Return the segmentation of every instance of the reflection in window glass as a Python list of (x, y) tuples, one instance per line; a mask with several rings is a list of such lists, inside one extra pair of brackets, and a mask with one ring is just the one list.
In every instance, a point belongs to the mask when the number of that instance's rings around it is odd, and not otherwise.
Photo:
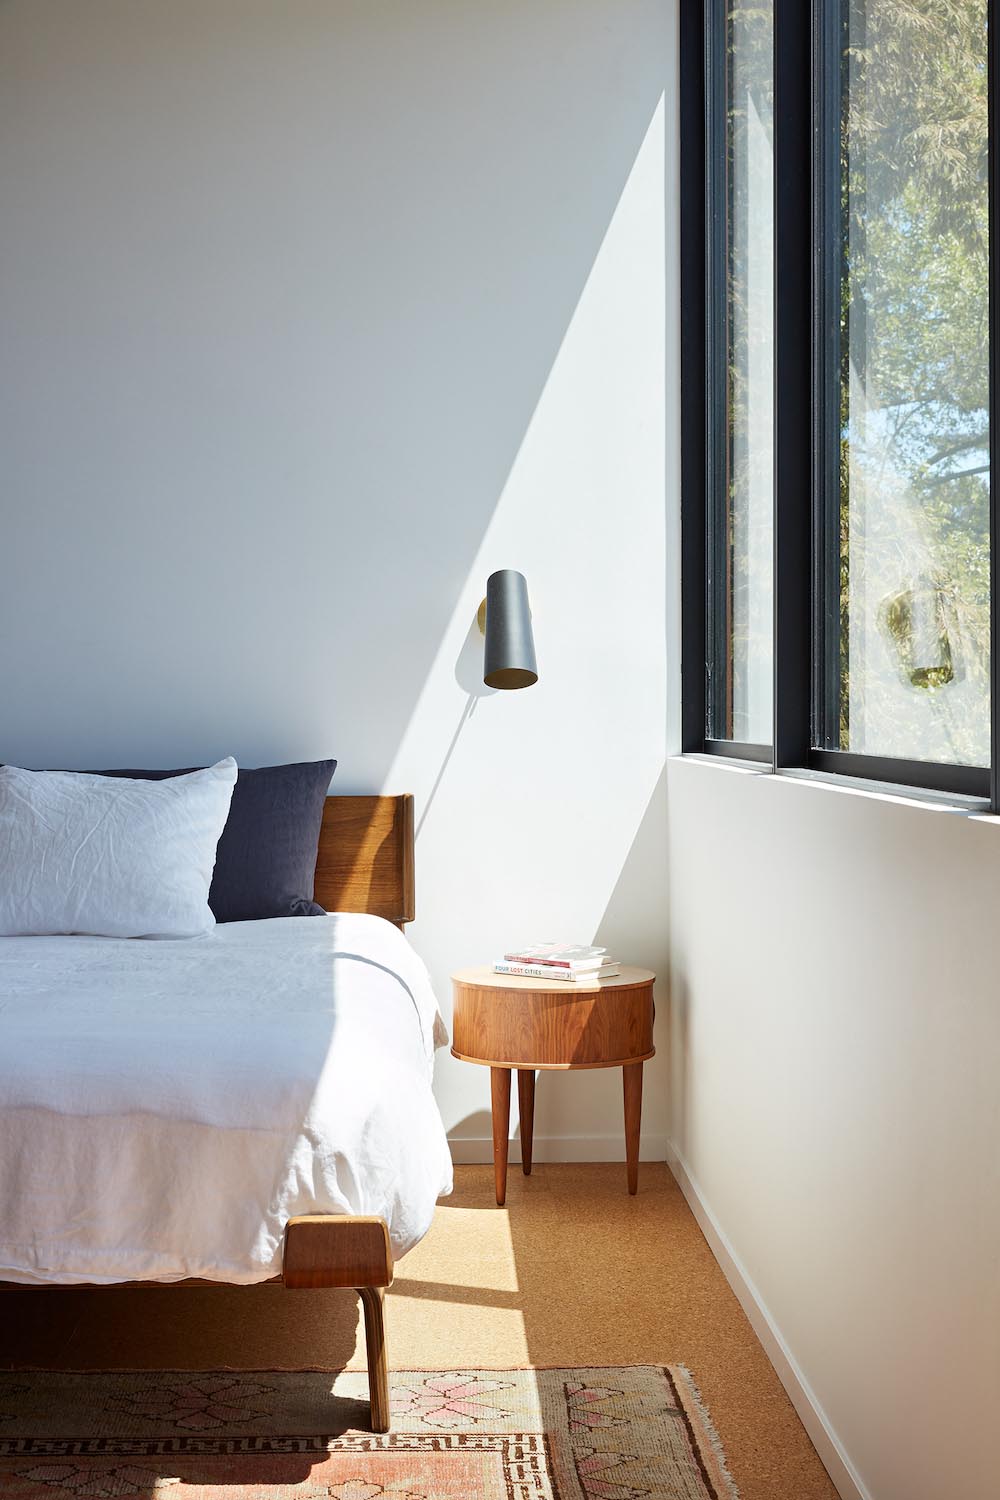
[(768, 745), (772, 737), (772, 529), (773, 495), (772, 446), (773, 416), (773, 8), (771, 0), (729, 0), (726, 27), (726, 349), (726, 454), (715, 479), (712, 550), (714, 583), (709, 637), (714, 641), (709, 681), (709, 736)]
[(826, 689), (824, 740), (830, 749), (979, 766), (989, 764), (989, 604), (987, 46), (985, 0), (844, 0), (842, 57), (840, 311), (840, 497), (829, 524), (839, 526), (833, 554), (840, 572), (826, 584), (833, 600), (839, 595), (838, 639)]

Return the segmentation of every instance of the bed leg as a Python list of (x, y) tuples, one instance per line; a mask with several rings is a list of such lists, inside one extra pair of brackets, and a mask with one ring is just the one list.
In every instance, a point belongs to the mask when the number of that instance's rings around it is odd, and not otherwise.
[(384, 1295), (382, 1287), (357, 1287), (363, 1306), (364, 1314), (371, 1411), (371, 1426), (374, 1433), (387, 1433), (390, 1428), (390, 1410), (386, 1344), (384, 1322)]
[(282, 1280), (287, 1288), (352, 1288), (363, 1302), (373, 1432), (389, 1432), (390, 1418), (383, 1293), (393, 1280), (393, 1262), (387, 1224), (380, 1216), (308, 1215), (292, 1217), (286, 1225), (282, 1261)]

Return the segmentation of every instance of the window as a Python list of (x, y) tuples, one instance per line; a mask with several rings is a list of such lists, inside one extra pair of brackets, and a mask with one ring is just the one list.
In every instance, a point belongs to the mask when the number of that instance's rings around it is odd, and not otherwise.
[(828, 675), (822, 694), (819, 741), (824, 748), (981, 766), (989, 764), (989, 455), (987, 101), (986, 0), (901, 5), (900, 0), (850, 0), (839, 17), (839, 167), (825, 245), (837, 258), (826, 283), (834, 297), (827, 348), (838, 407), (825, 438), (837, 457), (837, 482), (824, 516), (830, 548)]
[(990, 464), (995, 344), (990, 296), (996, 202), (989, 119), (998, 73), (988, 0), (698, 0), (682, 6), (682, 231), (684, 748), (977, 795), (989, 795), (997, 710), (992, 640)]
[(711, 278), (715, 302), (710, 330), (713, 349), (713, 405), (723, 414), (710, 455), (709, 567), (711, 648), (706, 665), (706, 734), (709, 738), (769, 746), (772, 715), (773, 307), (773, 10), (769, 0), (732, 0), (718, 33), (719, 57), (712, 103), (722, 159), (712, 165), (722, 176), (718, 189), (724, 208), (710, 252), (714, 259)]

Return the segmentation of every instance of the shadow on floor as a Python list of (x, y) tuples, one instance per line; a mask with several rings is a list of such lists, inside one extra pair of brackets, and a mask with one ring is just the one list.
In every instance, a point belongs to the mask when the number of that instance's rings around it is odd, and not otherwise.
[(4, 1292), (0, 1301), (0, 1369), (28, 1368), (63, 1369), (303, 1369), (342, 1370), (354, 1354), (360, 1320), (360, 1303), (355, 1293), (336, 1290), (288, 1290), (279, 1285), (220, 1287), (49, 1289)]

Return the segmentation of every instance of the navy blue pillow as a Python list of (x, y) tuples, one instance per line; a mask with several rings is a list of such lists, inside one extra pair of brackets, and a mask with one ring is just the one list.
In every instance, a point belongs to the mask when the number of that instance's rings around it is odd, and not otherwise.
[[(317, 851), (325, 800), (337, 761), (328, 760), (254, 769), (239, 769), (226, 825), (219, 842), (208, 902), (219, 923), (276, 917), (322, 915), (325, 911), (313, 899)], [(113, 769), (91, 774), (147, 780), (168, 779), (198, 768), (173, 770)]]

